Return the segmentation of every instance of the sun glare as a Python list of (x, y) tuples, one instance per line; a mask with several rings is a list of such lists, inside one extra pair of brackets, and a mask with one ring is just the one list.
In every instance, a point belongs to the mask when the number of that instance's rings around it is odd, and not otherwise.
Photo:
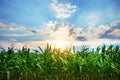
[(64, 49), (70, 45), (69, 42), (61, 40), (55, 40), (51, 41), (47, 41), (51, 46), (52, 44), (53, 49), (54, 47), (58, 49), (60, 49), (58, 48), (63, 49)]
[(65, 42), (60, 40), (56, 41), (54, 41), (55, 44), (57, 48), (63, 48), (65, 46)]

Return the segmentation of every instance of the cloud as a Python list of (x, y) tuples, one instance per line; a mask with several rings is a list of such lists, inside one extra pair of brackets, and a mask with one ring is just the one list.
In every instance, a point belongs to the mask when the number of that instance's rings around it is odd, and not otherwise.
[(1, 22), (0, 23), (0, 31), (7, 30), (19, 30), (24, 29), (24, 27), (15, 25), (16, 24), (11, 24), (7, 25)]
[(76, 5), (72, 5), (69, 3), (58, 3), (58, 0), (53, 0), (53, 2), (51, 4), (51, 8), (55, 11), (57, 19), (58, 18), (64, 19), (70, 17), (71, 17), (72, 13), (74, 13), (76, 10), (77, 6)]
[(114, 39), (120, 39), (120, 20), (116, 20), (118, 21), (115, 21), (110, 24), (108, 29), (103, 31), (101, 35), (100, 34), (99, 38), (103, 38)]
[(114, 37), (120, 38), (120, 29), (115, 29), (110, 33), (108, 34), (114, 36), (116, 36)]
[(47, 39), (44, 37), (46, 37), (48, 32), (47, 32), (42, 29), (38, 28), (39, 29), (34, 29), (26, 27), (27, 26), (22, 26), (15, 24), (7, 24), (0, 22), (0, 38), (1, 36), (0, 40), (2, 41), (6, 40), (4, 41), (11, 41), (12, 43), (11, 39), (16, 39), (16, 40), (21, 42), (24, 41), (36, 41), (41, 40), (39, 41), (44, 40)]
[(116, 45), (120, 44), (120, 40), (106, 39), (107, 38), (98, 39), (100, 38), (97, 39), (93, 39), (82, 42), (83, 41), (76, 41), (75, 44), (77, 46), (81, 45), (85, 45), (88, 46), (86, 45), (94, 46), (92, 45), (96, 46), (95, 45), (97, 46), (105, 44), (108, 45), (112, 45), (110, 44)]
[[(49, 35), (47, 35), (50, 39), (55, 40), (60, 40), (71, 41), (80, 40), (84, 40), (82, 39), (86, 40), (85, 35), (84, 37), (85, 33), (82, 28), (75, 28), (74, 25), (67, 23), (60, 23), (56, 21), (50, 21), (50, 23), (49, 21), (47, 25), (46, 23), (47, 30), (49, 27), (49, 32), (48, 30), (49, 34), (48, 32)], [(83, 38), (80, 38), (81, 37)]]
[(49, 36), (48, 37), (52, 39), (61, 39), (66, 40), (70, 41), (68, 40), (75, 41), (85, 41), (89, 40), (102, 38), (111, 39), (120, 39), (120, 24), (119, 26), (120, 22), (118, 21), (114, 21), (109, 24), (97, 26), (96, 28), (96, 25), (92, 24), (87, 27), (88, 28), (80, 27), (74, 27), (74, 25), (67, 23), (60, 23), (56, 21), (51, 21), (49, 22), (48, 22), (46, 26), (50, 29), (49, 34), (48, 32)]
[(47, 27), (51, 28), (50, 29), (49, 33), (49, 37), (50, 39), (61, 40), (73, 40), (72, 34), (73, 32), (73, 28), (71, 24), (64, 23), (60, 23), (52, 21), (51, 21), (46, 25), (51, 25)]
[[(7, 24), (0, 22), (0, 30), (1, 32), (0, 32), (1, 34), (0, 35), (7, 36), (30, 36), (36, 34), (42, 35), (47, 34), (43, 31), (45, 30), (39, 29), (34, 29), (23, 26), (18, 25), (13, 23), (14, 24)], [(7, 34), (1, 33), (3, 31), (7, 32), (6, 33)], [(11, 30), (11, 33), (9, 34), (7, 33), (8, 30), (10, 32)], [(22, 33), (18, 33), (19, 31), (24, 32)], [(14, 33), (13, 34), (13, 32), (14, 32)]]
[(16, 25), (15, 23), (11, 24), (7, 24), (0, 22), (0, 31), (9, 30), (9, 31), (20, 30), (25, 30), (29, 31), (29, 29), (23, 26)]
[[(44, 38), (44, 40), (57, 40), (74, 41), (85, 41), (93, 39), (103, 38), (110, 39), (120, 39), (120, 21), (118, 20), (116, 20), (109, 24), (103, 25), (101, 25), (97, 27), (93, 24), (92, 24), (86, 28), (82, 27), (76, 27), (72, 24), (68, 23), (60, 23), (56, 21), (50, 21), (43, 26), (45, 28), (38, 29), (40, 28), (36, 29), (28, 28), (24, 26), (20, 26), (13, 24), (8, 25), (3, 23), (0, 23), (0, 28), (1, 28), (0, 30), (6, 32), (8, 32), (3, 30), (13, 31), (16, 31), (16, 33), (12, 33), (8, 34), (9, 33), (2, 33), (2, 31), (0, 35), (5, 36), (14, 36), (19, 37), (26, 36), (30, 36), (32, 37), (36, 35), (36, 36), (38, 35)], [(17, 31), (21, 31), (20, 30), (24, 32), (22, 33), (17, 33)]]
[(85, 36), (87, 40), (94, 39), (102, 38), (111, 39), (120, 39), (120, 20), (116, 20), (112, 22), (111, 23), (98, 26), (94, 25), (95, 24), (91, 24), (87, 27), (83, 29), (84, 34), (84, 38)]
[[(0, 23), (1, 33), (0, 35), (8, 37), (11, 37), (10, 39), (5, 41), (0, 41), (0, 45), (6, 46), (6, 48), (12, 44), (14, 43), (19, 48), (25, 45), (27, 45), (32, 48), (31, 46), (35, 47), (36, 49), (39, 45), (44, 46), (45, 46), (47, 42), (49, 42), (53, 41), (53, 42), (57, 40), (62, 40), (66, 42), (68, 42), (67, 45), (71, 45), (71, 44), (75, 46), (83, 45), (87, 45), (93, 47), (100, 45), (104, 44), (103, 43), (108, 45), (111, 44), (120, 44), (120, 23), (119, 21), (115, 21), (109, 24), (103, 25), (101, 25), (97, 27), (95, 25), (91, 25), (86, 28), (80, 27), (76, 27), (72, 24), (68, 23), (60, 23), (56, 21), (50, 21), (43, 26), (45, 28), (37, 29), (28, 28), (24, 26), (12, 25), (14, 24), (9, 25), (2, 23)], [(25, 33), (21, 34), (15, 33), (11, 33), (9, 34), (8, 35), (7, 30), (10, 31), (19, 31), (17, 30), (25, 31)], [(43, 36), (44, 40), (41, 40), (37, 38), (40, 37)], [(5, 32), (7, 33), (5, 34), (3, 34), (2, 31)], [(19, 37), (19, 39), (14, 38), (17, 37)], [(16, 37), (12, 37), (10, 36), (14, 36)], [(31, 35), (32, 37), (31, 39), (30, 37)], [(29, 37), (25, 37), (28, 36), (30, 36)], [(22, 39), (25, 38), (27, 39)]]
[(53, 0), (53, 3), (58, 3), (58, 0)]
[(87, 39), (85, 37), (79, 36), (75, 38), (77, 39), (76, 40), (82, 41), (86, 41)]
[[(24, 26), (20, 26), (15, 24), (8, 24), (0, 23), (0, 25), (1, 31), (2, 31), (6, 32), (4, 33), (1, 32), (0, 37), (1, 36), (12, 37), (12, 36), (17, 37), (24, 37), (25, 39), (25, 36), (29, 36), (29, 39), (35, 35), (36, 35), (37, 38), (37, 35), (43, 36), (45, 39), (46, 40), (50, 40), (48, 39), (53, 40), (61, 40), (70, 41), (81, 40), (79, 41), (87, 40), (86, 35), (86, 34), (83, 30), (82, 28), (75, 28), (74, 25), (73, 25), (69, 23), (60, 23), (56, 21), (50, 21), (44, 26), (43, 27), (45, 28), (38, 29), (34, 29), (28, 28)], [(8, 34), (7, 31), (12, 32)], [(17, 31), (21, 31), (20, 33)]]
[(15, 33), (11, 34), (0, 34), (0, 35), (5, 36), (15, 36), (19, 37), (22, 36), (20, 37), (25, 36), (31, 36), (31, 34), (18, 34)]

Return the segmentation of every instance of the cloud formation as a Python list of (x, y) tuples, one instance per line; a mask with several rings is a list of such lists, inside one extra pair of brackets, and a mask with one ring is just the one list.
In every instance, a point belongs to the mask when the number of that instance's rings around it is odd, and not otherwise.
[(113, 21), (110, 25), (109, 23), (109, 28), (103, 31), (102, 30), (102, 34), (100, 34), (99, 38), (103, 38), (114, 39), (120, 39), (120, 20), (115, 20), (117, 21)]
[(11, 34), (0, 34), (0, 35), (5, 36), (13, 36), (20, 37), (27, 36), (28, 37), (32, 35), (30, 34), (21, 34), (13, 33)]
[(34, 29), (23, 26), (22, 26), (15, 24), (7, 24), (0, 22), (0, 38), (1, 36), (0, 40), (3, 41), (11, 41), (11, 39), (16, 39), (16, 40), (21, 42), (24, 41), (35, 41), (47, 39), (45, 38), (46, 34), (44, 31), (45, 30), (38, 29)]
[(110, 33), (108, 34), (114, 36), (116, 36), (114, 37), (120, 38), (120, 29), (115, 29)]
[(84, 41), (93, 39), (97, 39), (101, 38), (106, 39), (104, 38), (109, 39), (120, 39), (120, 20), (117, 20), (112, 22), (109, 24), (101, 25), (97, 27), (94, 25), (90, 25), (86, 28), (80, 27), (74, 27), (74, 25), (67, 23), (59, 23), (56, 21), (51, 21), (47, 23), (47, 25), (50, 29), (51, 30), (49, 34), (49, 36), (54, 38), (55, 35), (58, 35), (56, 36), (62, 39), (63, 37), (69, 40), (80, 41)]
[[(6, 34), (1, 33), (0, 35), (3, 35), (3, 36), (29, 36), (32, 35), (33, 33), (39, 33), (40, 34), (39, 32), (43, 32), (39, 29), (38, 30), (34, 30), (35, 29), (28, 28), (24, 26), (16, 25), (16, 24), (5, 24), (5, 23), (0, 22), (0, 31), (6, 31)], [(11, 31), (12, 32), (12, 31), (14, 32), (15, 31), (16, 33), (10, 33), (10, 34), (7, 34), (7, 31)], [(18, 31), (20, 31), (25, 33), (18, 34)], [(42, 34), (42, 33), (41, 34)]]
[[(104, 43), (109, 45), (110, 44), (120, 44), (120, 21), (115, 21), (109, 24), (103, 25), (101, 25), (97, 27), (95, 25), (91, 25), (86, 28), (80, 27), (76, 27), (72, 24), (68, 23), (60, 23), (56, 21), (50, 21), (43, 26), (45, 28), (37, 29), (28, 28), (24, 26), (19, 26), (14, 24), (9, 25), (2, 23), (0, 23), (0, 37), (2, 34), (2, 36), (11, 37), (9, 40), (5, 41), (0, 41), (0, 45), (5, 45), (7, 47), (9, 45), (14, 43), (15, 44), (21, 47), (25, 45), (34, 46), (35, 48), (35, 44), (37, 47), (39, 43), (45, 46), (47, 42), (58, 40), (62, 40), (68, 42), (69, 42), (69, 46), (71, 44), (75, 46), (82, 45), (89, 45), (93, 47), (100, 45), (102, 45)], [(16, 33), (12, 33), (8, 34), (7, 31), (12, 31), (14, 32), (19, 30), (24, 31), (27, 33), (20, 34)], [(10, 36), (21, 37), (27, 38), (25, 39), (27, 40), (22, 40), (19, 42), (20, 41), (15, 38)], [(38, 37), (41, 37), (36, 35), (40, 35), (44, 37), (44, 40), (39, 40), (41, 39), (35, 38)], [(5, 33), (1, 33), (2, 32), (6, 32), (6, 35)], [(32, 36), (32, 40), (30, 37)], [(37, 36), (35, 37), (33, 37), (33, 36)]]
[(57, 19), (58, 18), (64, 19), (70, 17), (72, 14), (73, 13), (76, 11), (77, 6), (76, 5), (72, 5), (69, 3), (59, 3), (58, 0), (53, 0), (53, 2), (51, 4), (51, 8), (55, 11)]
[(20, 30), (25, 28), (26, 27), (20, 26), (18, 26), (14, 24), (10, 24), (8, 25), (1, 22), (0, 23), (0, 31), (5, 30), (12, 30), (10, 31), (15, 30)]
[[(0, 30), (0, 36), (3, 35), (1, 36), (12, 37), (7, 41), (0, 41), (0, 45), (2, 45), (7, 48), (9, 46), (14, 43), (19, 48), (25, 45), (27, 45), (32, 48), (31, 46), (34, 46), (34, 48), (37, 48), (37, 46), (45, 46), (47, 42), (58, 40), (62, 40), (70, 43), (66, 44), (67, 45), (71, 45), (71, 44), (75, 46), (85, 45), (93, 47), (100, 45), (104, 44), (103, 43), (108, 45), (111, 44), (120, 44), (120, 21), (115, 21), (107, 25), (101, 25), (97, 27), (94, 25), (90, 25), (90, 26), (86, 28), (80, 27), (76, 27), (72, 24), (68, 23), (60, 23), (56, 21), (50, 21), (44, 25), (44, 28), (42, 29), (36, 29), (28, 28), (24, 26), (19, 26), (14, 24), (9, 25), (2, 23), (0, 23)], [(9, 34), (6, 31), (16, 31), (18, 30), (24, 31), (27, 33), (20, 34), (14, 33)], [(23, 37), (27, 39), (23, 40), (20, 42), (15, 38), (10, 36), (21, 37)], [(44, 38), (44, 41), (39, 39), (41, 38), (35, 38), (37, 37), (41, 37), (36, 35), (40, 35), (46, 38)], [(3, 31), (4, 31), (7, 33), (1, 33)], [(30, 36), (26, 38), (25, 36)]]
[(46, 27), (50, 28), (49, 29), (49, 35), (48, 35), (50, 39), (57, 40), (73, 41), (80, 40), (84, 40), (82, 39), (86, 40), (85, 35), (84, 37), (85, 33), (82, 28), (75, 28), (74, 25), (67, 23), (60, 23), (56, 21), (51, 21), (47, 23)]
[(19, 30), (20, 32), (20, 30), (26, 32), (22, 34), (14, 33), (7, 34), (9, 33), (4, 34), (2, 32), (0, 35), (5, 36), (27, 36), (40, 35), (46, 38), (44, 39), (47, 40), (59, 40), (74, 41), (85, 41), (93, 39), (103, 38), (110, 39), (120, 39), (120, 21), (118, 20), (116, 21), (115, 21), (109, 24), (105, 25), (101, 25), (97, 27), (95, 25), (91, 25), (86, 28), (80, 27), (76, 27), (72, 24), (68, 23), (60, 23), (56, 21), (50, 21), (43, 26), (45, 28), (37, 29), (27, 28), (27, 27), (15, 25), (16, 24), (12, 25), (8, 25), (3, 23), (0, 23), (0, 28), (1, 28), (0, 30), (2, 31), (6, 30), (11, 31), (15, 31)]

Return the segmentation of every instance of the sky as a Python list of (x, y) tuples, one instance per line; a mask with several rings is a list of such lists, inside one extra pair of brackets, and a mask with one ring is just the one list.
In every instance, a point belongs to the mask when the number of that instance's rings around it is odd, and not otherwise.
[(25, 45), (31, 48), (36, 48), (39, 46), (43, 47), (44, 46), (48, 43), (56, 43), (63, 44), (67, 46), (79, 46), (86, 45), (94, 48), (94, 47), (105, 44), (108, 45), (120, 45), (120, 9), (119, 4), (120, 6), (120, 0), (0, 0), (0, 47), (6, 48), (12, 45), (13, 45), (18, 48), (19, 48)]

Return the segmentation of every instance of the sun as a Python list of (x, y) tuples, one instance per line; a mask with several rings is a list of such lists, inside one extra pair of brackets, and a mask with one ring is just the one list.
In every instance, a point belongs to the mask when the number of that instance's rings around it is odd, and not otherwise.
[(52, 45), (53, 48), (60, 49), (66, 49), (64, 48), (68, 47), (69, 43), (67, 41), (61, 40), (54, 40), (50, 41), (46, 41), (51, 45)]
[(63, 48), (65, 46), (65, 42), (61, 40), (56, 40), (58, 41), (54, 41), (55, 44), (57, 48)]

